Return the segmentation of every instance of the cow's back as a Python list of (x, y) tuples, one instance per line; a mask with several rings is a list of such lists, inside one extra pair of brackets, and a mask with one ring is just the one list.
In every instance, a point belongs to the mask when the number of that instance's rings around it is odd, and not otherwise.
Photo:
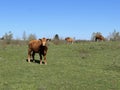
[(74, 39), (70, 38), (69, 37), (68, 42), (72, 42), (73, 40)]
[(41, 45), (42, 44), (40, 40), (34, 40), (30, 41), (28, 45), (29, 49), (30, 49), (35, 52), (38, 53)]

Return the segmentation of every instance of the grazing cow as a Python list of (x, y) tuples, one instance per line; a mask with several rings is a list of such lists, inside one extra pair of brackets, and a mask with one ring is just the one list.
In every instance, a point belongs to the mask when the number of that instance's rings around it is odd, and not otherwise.
[(69, 43), (73, 44), (73, 40), (74, 41), (72, 38), (68, 37), (65, 38), (65, 39), (67, 43)]
[(39, 53), (40, 59), (40, 64), (42, 64), (42, 55), (44, 58), (44, 63), (47, 64), (46, 56), (47, 52), (48, 49), (46, 45), (47, 41), (47, 39), (45, 38), (41, 38), (43, 39), (35, 40), (31, 40), (28, 45), (28, 62), (30, 62), (31, 54), (32, 56), (33, 61), (34, 59), (35, 53)]
[(105, 41), (105, 38), (100, 34), (96, 34), (95, 37), (95, 41), (99, 41), (97, 40), (101, 41)]

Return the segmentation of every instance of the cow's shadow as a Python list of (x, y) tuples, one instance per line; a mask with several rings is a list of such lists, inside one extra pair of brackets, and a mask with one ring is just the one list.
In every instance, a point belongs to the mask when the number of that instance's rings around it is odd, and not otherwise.
[[(35, 60), (37, 59), (33, 60), (31, 58), (30, 62), (33, 63), (35, 63), (40, 64), (40, 60)], [(43, 64), (45, 64), (43, 60), (42, 63)], [(28, 62), (28, 59), (25, 60)]]

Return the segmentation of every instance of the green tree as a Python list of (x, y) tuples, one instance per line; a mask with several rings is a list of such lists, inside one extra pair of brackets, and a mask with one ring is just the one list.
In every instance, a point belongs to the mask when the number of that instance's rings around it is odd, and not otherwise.
[(54, 40), (59, 40), (59, 35), (57, 33), (54, 37)]
[(57, 45), (60, 43), (59, 36), (60, 35), (56, 34), (53, 39), (54, 44)]
[(30, 34), (28, 37), (29, 42), (30, 40), (34, 40), (37, 39), (35, 34)]
[(113, 30), (112, 35), (111, 33), (109, 37), (111, 41), (120, 41), (120, 32), (117, 32), (114, 28), (114, 32)]
[(7, 34), (6, 32), (4, 36), (4, 41), (5, 39), (6, 44), (10, 44), (10, 43), (13, 38), (13, 34), (10, 30)]

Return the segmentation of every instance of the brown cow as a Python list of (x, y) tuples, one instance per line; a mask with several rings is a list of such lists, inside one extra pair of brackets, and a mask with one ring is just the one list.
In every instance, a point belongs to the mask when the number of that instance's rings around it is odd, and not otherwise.
[(28, 45), (28, 62), (30, 62), (31, 55), (32, 53), (32, 59), (34, 60), (35, 53), (39, 53), (40, 59), (40, 64), (42, 64), (42, 55), (44, 58), (44, 63), (47, 64), (46, 57), (47, 51), (48, 49), (46, 45), (47, 41), (47, 39), (45, 38), (41, 38), (43, 39), (35, 40), (31, 40)]
[(99, 41), (105, 41), (105, 38), (100, 34), (96, 34), (95, 37), (95, 41), (101, 40)]
[(72, 43), (72, 45), (74, 40), (72, 38), (68, 37), (67, 37), (64, 39), (68, 42), (66, 43)]

